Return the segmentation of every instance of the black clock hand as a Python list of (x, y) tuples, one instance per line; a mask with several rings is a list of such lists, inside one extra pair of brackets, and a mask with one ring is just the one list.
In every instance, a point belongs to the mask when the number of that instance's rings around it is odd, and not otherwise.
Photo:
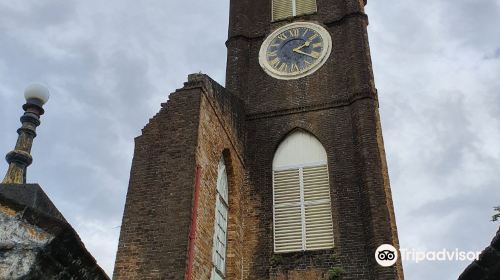
[(293, 51), (297, 53), (301, 54), (314, 58), (314, 59), (318, 59), (320, 57), (304, 52), (299, 49), (294, 49)]
[(309, 53), (304, 52), (301, 50), (302, 48), (310, 46), (311, 42), (310, 41), (306, 41), (305, 43), (300, 46), (293, 49), (293, 53), (294, 52), (308, 56), (313, 58), (316, 59), (319, 57), (314, 55), (313, 55)]

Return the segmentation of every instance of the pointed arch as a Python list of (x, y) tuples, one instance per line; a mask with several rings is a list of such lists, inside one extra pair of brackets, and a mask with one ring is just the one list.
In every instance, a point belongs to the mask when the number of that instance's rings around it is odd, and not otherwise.
[(273, 169), (282, 169), (290, 166), (299, 165), (313, 165), (319, 163), (327, 163), (327, 154), (325, 149), (319, 140), (312, 134), (302, 129), (295, 129), (285, 137), (279, 145), (275, 152), (273, 160)]
[(324, 249), (333, 248), (333, 228), (330, 189), (326, 150), (317, 138), (308, 132), (299, 129), (294, 131), (285, 137), (276, 150), (273, 160), (273, 213), (274, 235), (274, 249), (276, 253)]

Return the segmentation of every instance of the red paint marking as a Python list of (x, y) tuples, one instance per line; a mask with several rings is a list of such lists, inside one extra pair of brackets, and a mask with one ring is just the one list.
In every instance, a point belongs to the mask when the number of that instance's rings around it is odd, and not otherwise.
[(189, 236), (188, 253), (188, 262), (185, 277), (186, 280), (192, 280), (192, 271), (194, 259), (194, 242), (196, 235), (197, 213), (199, 197), (200, 182), (201, 174), (201, 168), (198, 164), (196, 167), (195, 180), (195, 185), (193, 202), (192, 215), (191, 227)]

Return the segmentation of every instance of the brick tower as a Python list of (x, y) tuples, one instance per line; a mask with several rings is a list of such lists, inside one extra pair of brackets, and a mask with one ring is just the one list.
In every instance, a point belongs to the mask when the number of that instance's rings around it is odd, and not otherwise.
[(364, 12), (365, 0), (231, 0), (226, 84), (225, 88), (201, 74), (190, 75), (184, 86), (171, 94), (168, 101), (137, 137), (114, 274), (114, 279), (257, 279), (327, 279), (340, 271), (344, 279), (403, 279), (401, 261), (390, 267), (378, 266), (374, 256), (378, 245), (389, 244), (399, 247), (378, 109), (377, 93), (374, 83), (367, 34), (368, 19)]

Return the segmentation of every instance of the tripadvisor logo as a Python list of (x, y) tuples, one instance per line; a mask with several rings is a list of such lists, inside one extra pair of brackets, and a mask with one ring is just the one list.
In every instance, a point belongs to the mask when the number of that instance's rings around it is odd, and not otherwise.
[(398, 256), (398, 252), (396, 248), (391, 245), (387, 244), (382, 244), (384, 245), (379, 246), (376, 251), (375, 254), (375, 258), (378, 264), (384, 267), (388, 267), (392, 266), (397, 262)]
[(402, 248), (398, 250), (393, 246), (388, 244), (380, 245), (375, 252), (375, 258), (378, 264), (384, 267), (389, 267), (394, 265), (397, 261), (399, 257), (404, 261), (411, 261), (417, 263), (424, 261), (469, 261), (478, 260), (481, 252), (463, 251), (456, 249), (452, 251), (445, 249), (438, 251), (418, 251), (415, 249), (408, 249)]

